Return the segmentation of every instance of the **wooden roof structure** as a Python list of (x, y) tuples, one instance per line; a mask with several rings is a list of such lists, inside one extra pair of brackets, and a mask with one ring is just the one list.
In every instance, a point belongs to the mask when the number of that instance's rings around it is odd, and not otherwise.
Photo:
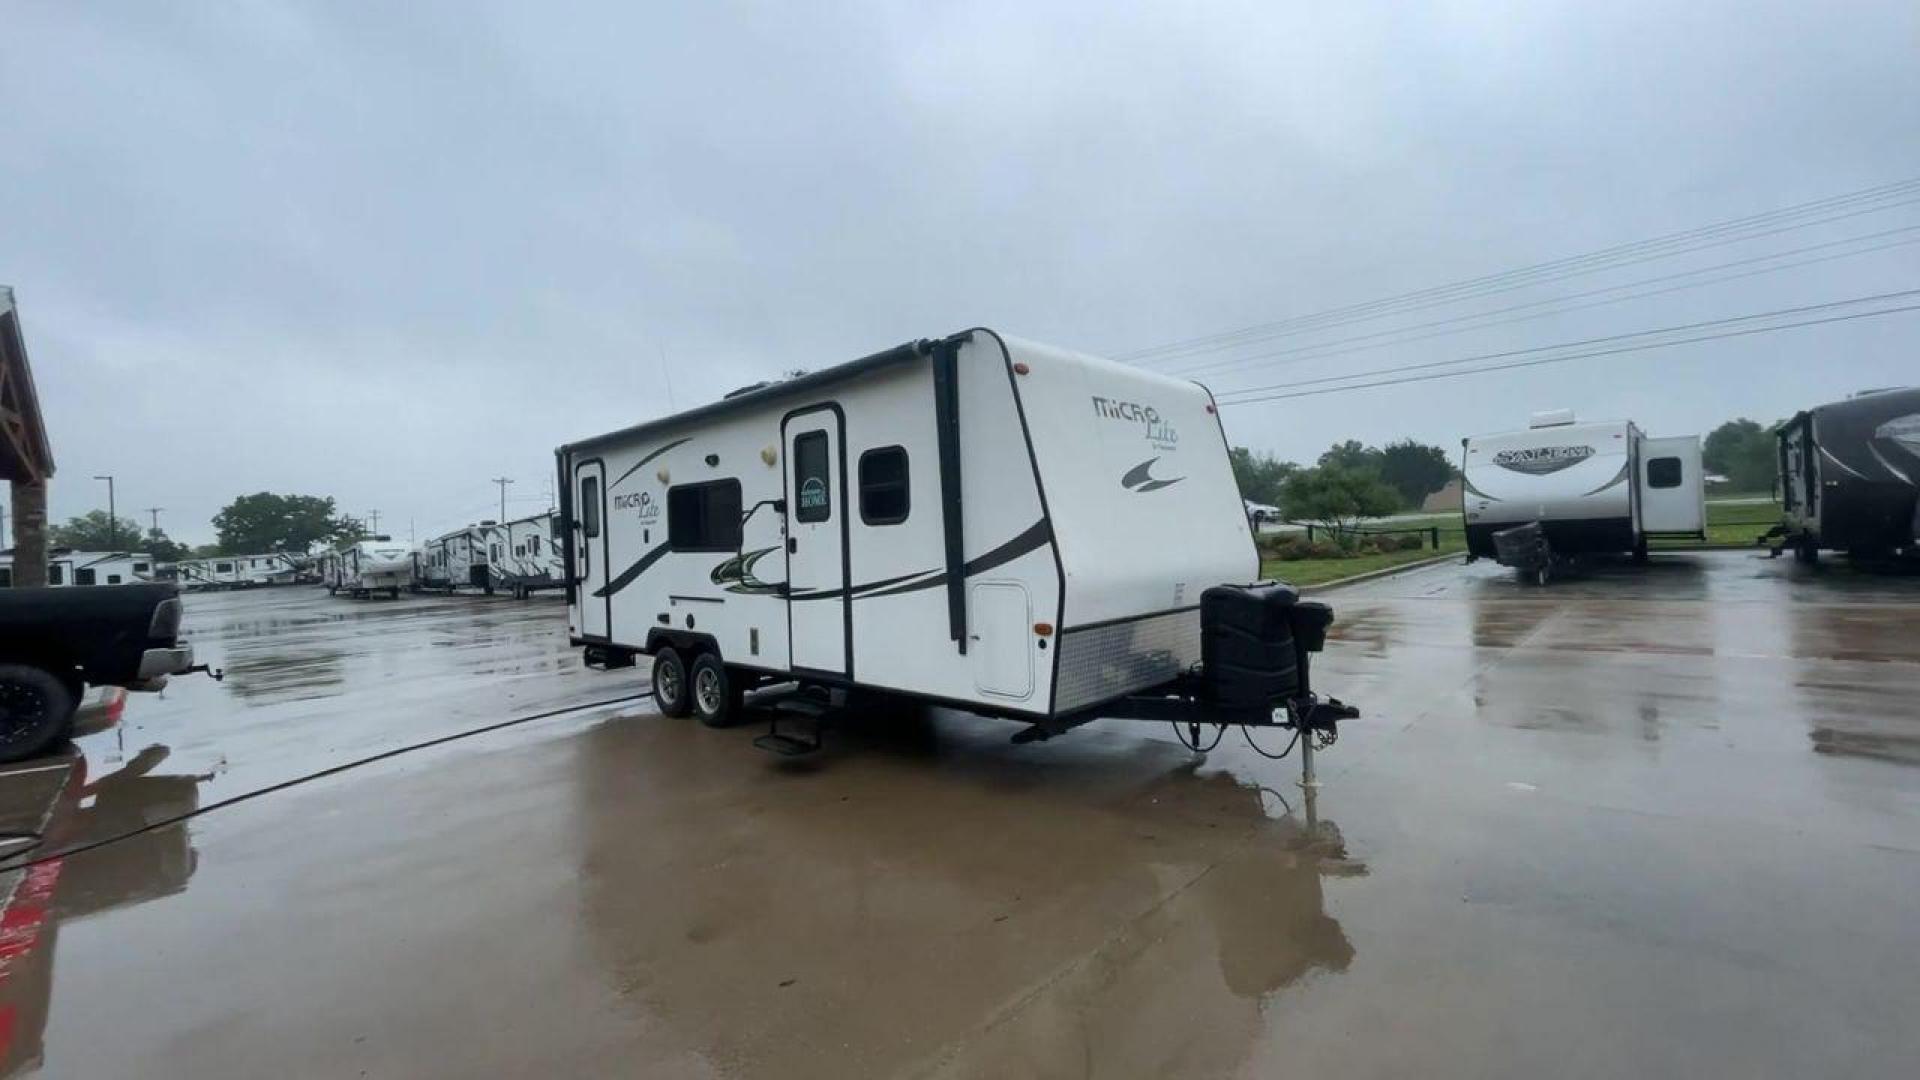
[(43, 483), (55, 472), (50, 444), (37, 398), (12, 290), (0, 285), (0, 479)]

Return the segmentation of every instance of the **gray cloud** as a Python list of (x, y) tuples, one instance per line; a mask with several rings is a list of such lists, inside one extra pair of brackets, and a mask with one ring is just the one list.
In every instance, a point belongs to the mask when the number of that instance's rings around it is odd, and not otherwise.
[[(260, 489), (320, 492), (426, 534), (487, 511), (493, 475), (514, 475), (520, 510), (538, 507), (554, 444), (685, 406), (791, 366), (813, 367), (977, 322), (1096, 352), (1116, 352), (1403, 292), (1920, 174), (1920, 8), (1895, 2), (1830, 11), (1789, 4), (1487, 5), (959, 5), (911, 14), (889, 5), (262, 4), (16, 7), (0, 40), (0, 278), (17, 289), (61, 467), (51, 502), (60, 517), (98, 505), (92, 473), (116, 472), (126, 506), (163, 505), (176, 536), (210, 539), (206, 518), (234, 494)], [(1656, 431), (1695, 431), (1737, 412), (1769, 417), (1867, 385), (1910, 380), (1920, 321), (1894, 318), (1528, 372), (1226, 410), (1233, 439), (1305, 459), (1338, 437), (1454, 439), (1553, 404), (1637, 418)], [(1920, 284), (1920, 245), (1670, 296), (1337, 359), (1215, 376), (1216, 389), (1577, 338)], [(1576, 288), (1919, 221), (1914, 207), (1575, 284)]]

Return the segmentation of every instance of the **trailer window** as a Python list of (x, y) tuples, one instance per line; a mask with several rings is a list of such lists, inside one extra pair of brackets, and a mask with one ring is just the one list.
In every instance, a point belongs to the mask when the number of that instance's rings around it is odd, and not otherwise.
[(233, 570), (233, 564), (228, 562), (220, 562), (215, 565), (216, 573), (231, 573)]
[(601, 514), (600, 479), (595, 475), (581, 480), (582, 526), (584, 535), (589, 538), (597, 538), (601, 531)]
[(1647, 470), (1649, 486), (1655, 489), (1669, 489), (1679, 487), (1682, 482), (1682, 463), (1679, 457), (1662, 457), (1649, 460)]
[(122, 584), (122, 576), (117, 574), (108, 575), (107, 583), (110, 585)]
[(739, 481), (731, 479), (678, 486), (669, 489), (667, 495), (667, 518), (669, 548), (674, 551), (738, 551), (742, 543), (741, 501), (742, 491)]
[(867, 450), (861, 456), (858, 467), (860, 512), (863, 523), (869, 526), (881, 526), (902, 523), (908, 518), (910, 507), (908, 454), (900, 445)]
[(803, 523), (819, 523), (831, 519), (832, 489), (829, 467), (828, 438), (826, 431), (811, 431), (798, 436), (794, 441), (794, 452), (796, 495), (796, 519)]
[(50, 564), (48, 568), (47, 581), (49, 585), (57, 586), (63, 584), (63, 566), (60, 564)]
[(149, 572), (150, 568), (149, 564), (144, 562), (135, 562), (132, 567), (133, 573), (145, 573)]
[(10, 567), (0, 567), (0, 587), (12, 588), (12, 572)]
[(96, 574), (92, 568), (80, 568), (75, 571), (75, 585), (90, 586), (96, 584)]

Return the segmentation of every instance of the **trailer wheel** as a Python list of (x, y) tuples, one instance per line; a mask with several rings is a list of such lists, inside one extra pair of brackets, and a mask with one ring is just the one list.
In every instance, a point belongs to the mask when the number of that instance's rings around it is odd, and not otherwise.
[(1537, 586), (1544, 587), (1549, 584), (1551, 574), (1549, 565), (1542, 564), (1534, 572), (1534, 581)]
[(78, 697), (61, 679), (43, 668), (26, 664), (0, 664), (0, 761), (10, 762), (38, 755), (69, 732)]
[(1646, 538), (1642, 538), (1635, 543), (1632, 554), (1633, 562), (1646, 564), (1649, 560), (1649, 546)]
[(665, 716), (684, 717), (690, 712), (691, 706), (686, 665), (677, 650), (663, 646), (652, 655), (652, 690), (658, 707)]
[(397, 585), (389, 588), (388, 592), (389, 592), (390, 599), (398, 601), (401, 591)]
[(717, 654), (705, 652), (696, 657), (691, 672), (691, 697), (694, 714), (704, 726), (717, 728), (728, 727), (738, 719), (742, 708), (743, 687), (729, 673)]
[(1795, 546), (1794, 556), (1796, 561), (1804, 565), (1815, 565), (1818, 561), (1819, 550), (1817, 542), (1810, 537), (1802, 537)]

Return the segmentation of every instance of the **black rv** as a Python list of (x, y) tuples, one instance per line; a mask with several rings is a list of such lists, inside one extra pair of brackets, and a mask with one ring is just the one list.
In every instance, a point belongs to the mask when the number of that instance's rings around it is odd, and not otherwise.
[(1778, 466), (1785, 520), (1775, 532), (1781, 547), (1792, 547), (1798, 560), (1812, 564), (1821, 548), (1865, 556), (1920, 552), (1920, 388), (1870, 391), (1799, 413), (1778, 429)]

